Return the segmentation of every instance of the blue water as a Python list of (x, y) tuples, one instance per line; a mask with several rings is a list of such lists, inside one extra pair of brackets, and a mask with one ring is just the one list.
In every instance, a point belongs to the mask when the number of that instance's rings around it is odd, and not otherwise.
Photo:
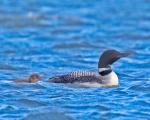
[[(148, 0), (93, 0), (8, 0), (1, 0), (0, 3), (0, 120), (35, 120), (104, 120), (150, 120), (150, 1)], [(120, 86), (116, 88), (78, 88), (61, 84), (50, 84), (45, 81), (50, 77), (78, 70), (97, 70), (97, 65), (98, 59), (102, 51), (112, 48), (122, 51), (127, 50), (132, 50), (136, 52), (134, 55), (120, 60), (113, 65), (113, 69), (118, 74), (120, 82)], [(42, 80), (35, 84), (16, 84), (11, 81), (26, 77), (35, 72), (43, 76)]]

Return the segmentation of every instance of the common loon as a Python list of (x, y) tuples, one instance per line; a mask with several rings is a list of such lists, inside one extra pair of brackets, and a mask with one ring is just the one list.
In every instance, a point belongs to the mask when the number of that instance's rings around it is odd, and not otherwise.
[(39, 74), (35, 73), (31, 74), (28, 78), (16, 80), (13, 82), (18, 83), (34, 83), (40, 80), (41, 80), (41, 76)]
[(75, 83), (87, 86), (94, 85), (102, 87), (109, 87), (118, 86), (119, 84), (119, 82), (117, 74), (112, 70), (111, 65), (119, 59), (123, 57), (126, 57), (132, 53), (131, 51), (121, 52), (114, 50), (107, 50), (103, 52), (99, 59), (98, 66), (98, 72), (94, 72), (78, 71), (69, 73), (65, 75), (56, 76), (49, 78), (48, 82), (57, 83)]

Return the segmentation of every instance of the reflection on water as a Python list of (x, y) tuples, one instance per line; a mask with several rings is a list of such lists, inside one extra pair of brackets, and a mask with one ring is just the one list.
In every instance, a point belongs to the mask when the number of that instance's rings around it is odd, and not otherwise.
[[(149, 72), (150, 64), (150, 15), (149, 13), (150, 9), (148, 0), (134, 1), (136, 0), (116, 1), (110, 0), (109, 3), (107, 1), (87, 0), (86, 2), (81, 0), (72, 1), (64, 0), (63, 2), (59, 0), (52, 1), (48, 0), (43, 1), (39, 0), (35, 0), (17, 1), (18, 0), (9, 1), (1, 0), (0, 5), (0, 54), (0, 120), (29, 119), (48, 119), (81, 120), (117, 120), (125, 120), (127, 119), (132, 120), (136, 118), (138, 120), (148, 120), (150, 112), (149, 91), (150, 87), (150, 76)], [(77, 70), (93, 70), (97, 71), (97, 62), (102, 51), (109, 48), (123, 51), (127, 49), (137, 51), (134, 55), (128, 58), (123, 59), (114, 64), (113, 68), (118, 74), (120, 81), (120, 86), (117, 88), (88, 88), (76, 87), (60, 84), (50, 84), (46, 82), (49, 77)], [(33, 73), (38, 73), (42, 76), (42, 80), (34, 84), (16, 84), (11, 81), (27, 77)]]

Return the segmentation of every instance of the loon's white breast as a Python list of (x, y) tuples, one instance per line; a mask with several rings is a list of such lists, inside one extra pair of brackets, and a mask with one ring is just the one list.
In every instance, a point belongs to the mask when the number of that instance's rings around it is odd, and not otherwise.
[(103, 76), (100, 76), (102, 81), (102, 84), (105, 86), (117, 86), (119, 83), (118, 77), (116, 73), (113, 71), (107, 75)]

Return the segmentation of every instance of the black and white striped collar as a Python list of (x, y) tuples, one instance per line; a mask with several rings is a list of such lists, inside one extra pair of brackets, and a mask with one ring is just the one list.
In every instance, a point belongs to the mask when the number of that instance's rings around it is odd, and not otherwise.
[(98, 71), (101, 76), (103, 76), (107, 75), (112, 72), (112, 70), (110, 66), (109, 67), (103, 68), (99, 68)]

